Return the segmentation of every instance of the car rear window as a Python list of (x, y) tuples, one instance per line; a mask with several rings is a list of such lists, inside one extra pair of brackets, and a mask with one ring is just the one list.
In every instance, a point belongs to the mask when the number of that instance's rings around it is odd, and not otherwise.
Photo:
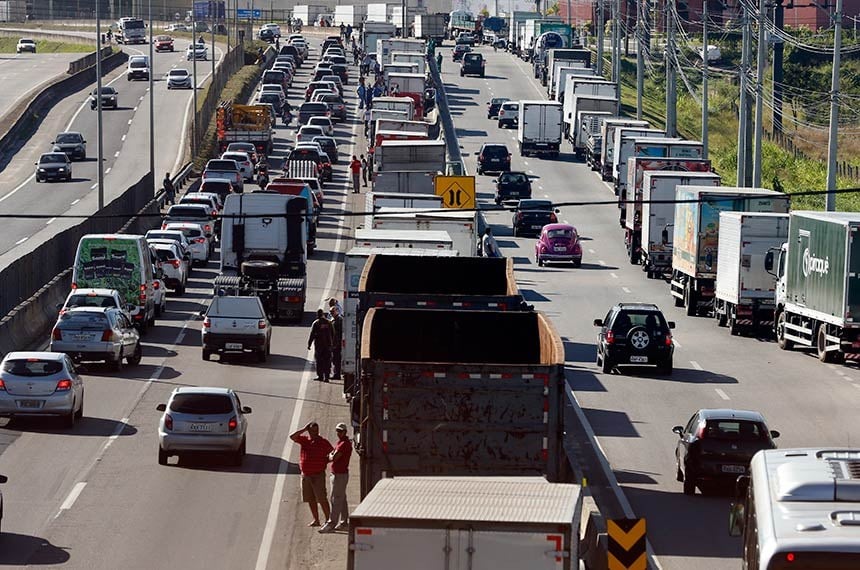
[(494, 157), (499, 156), (506, 156), (510, 153), (507, 148), (503, 146), (486, 146), (482, 151), (483, 154)]
[(324, 113), (329, 109), (325, 103), (315, 102), (312, 103), (304, 103), (300, 108), (300, 113)]
[(159, 260), (163, 262), (166, 261), (171, 261), (177, 258), (172, 250), (168, 248), (156, 248), (156, 254)]
[(63, 366), (61, 362), (54, 360), (44, 360), (32, 358), (34, 359), (20, 359), (8, 360), (3, 363), (3, 372), (18, 376), (33, 377), (48, 376), (59, 373), (63, 370)]
[(223, 170), (234, 171), (239, 170), (234, 160), (220, 160), (214, 159), (209, 161), (206, 165), (206, 170), (225, 171)]
[(615, 333), (624, 334), (632, 328), (638, 326), (644, 327), (647, 329), (659, 329), (664, 330), (668, 328), (662, 314), (655, 311), (623, 311), (616, 318), (612, 328)]
[(547, 237), (555, 239), (561, 239), (565, 238), (570, 239), (574, 237), (574, 232), (569, 229), (554, 229), (547, 231)]
[(273, 82), (271, 81), (282, 83), (286, 77), (282, 71), (273, 70), (269, 70), (264, 73), (263, 78), (263, 83)]
[(102, 330), (108, 326), (108, 321), (106, 315), (100, 312), (73, 312), (64, 313), (60, 318), (59, 327), (63, 329)]
[(203, 415), (226, 414), (233, 411), (233, 407), (231, 399), (227, 395), (211, 394), (198, 394), (189, 393), (185, 394), (176, 394), (172, 400), (170, 406), (170, 410), (177, 413)]
[(706, 421), (705, 432), (705, 437), (711, 439), (750, 440), (757, 440), (766, 439), (769, 435), (766, 429), (761, 423), (747, 420), (727, 419), (712, 419)]
[(167, 215), (172, 218), (179, 217), (204, 218), (210, 217), (205, 208), (190, 205), (188, 206), (171, 206)]
[(222, 182), (204, 181), (201, 185), (199, 191), (204, 192), (211, 192), (220, 194), (229, 192), (230, 188), (230, 184), (226, 182)]
[(96, 295), (81, 294), (79, 295), (72, 295), (69, 299), (66, 305), (67, 308), (86, 307), (116, 307), (117, 305), (115, 300), (111, 297)]
[(195, 228), (182, 228), (180, 231), (188, 238), (192, 238), (201, 237), (203, 234), (202, 230)]

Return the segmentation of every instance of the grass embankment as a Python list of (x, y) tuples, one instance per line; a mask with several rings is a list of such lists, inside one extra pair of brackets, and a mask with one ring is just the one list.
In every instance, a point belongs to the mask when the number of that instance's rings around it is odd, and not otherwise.
[[(713, 72), (709, 78), (709, 156), (724, 185), (736, 185), (739, 87), (725, 76)], [(790, 193), (826, 189), (826, 163), (820, 160), (797, 158), (789, 151), (765, 139), (762, 145), (762, 187)], [(678, 131), (685, 138), (698, 141), (701, 137), (701, 107), (689, 94), (679, 77), (677, 115)], [(665, 83), (662, 77), (656, 80), (646, 77), (643, 99), (643, 118), (662, 129), (665, 125)], [(624, 114), (636, 116), (636, 60), (625, 59), (622, 63), (622, 106)], [(824, 210), (824, 196), (800, 196), (791, 203), (794, 209)], [(860, 211), (860, 194), (837, 194), (837, 209), (844, 211)], [(837, 182), (838, 189), (858, 187), (857, 181), (840, 177)], [(697, 93), (701, 93), (701, 77), (687, 76)], [(769, 128), (769, 120), (765, 120), (765, 128)]]
[[(37, 54), (52, 53), (90, 53), (95, 51), (95, 44), (65, 42), (61, 42), (49, 40), (41, 40), (36, 37)], [(18, 38), (8, 37), (0, 37), (0, 54), (16, 53), (16, 47), (18, 42)]]

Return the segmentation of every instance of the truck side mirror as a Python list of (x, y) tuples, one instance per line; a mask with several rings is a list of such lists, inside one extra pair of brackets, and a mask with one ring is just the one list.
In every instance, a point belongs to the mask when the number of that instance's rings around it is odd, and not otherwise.
[(663, 245), (667, 245), (669, 241), (668, 228), (664, 228), (662, 231), (661, 236), (662, 243)]
[(166, 411), (166, 405), (167, 404), (161, 403), (156, 406), (156, 410), (159, 411), (163, 412)]
[(773, 271), (773, 266), (774, 256), (773, 251), (768, 251), (765, 256), (764, 263), (765, 270), (769, 273)]

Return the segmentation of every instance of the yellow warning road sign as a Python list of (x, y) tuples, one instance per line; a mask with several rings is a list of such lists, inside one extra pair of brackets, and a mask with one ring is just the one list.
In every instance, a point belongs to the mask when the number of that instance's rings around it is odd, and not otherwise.
[(472, 209), (476, 207), (476, 199), (475, 180), (474, 176), (435, 176), (435, 194), (441, 196), (445, 208), (466, 209)]
[(608, 547), (608, 570), (647, 570), (646, 537), (646, 522), (644, 518), (637, 519), (614, 519), (607, 520)]

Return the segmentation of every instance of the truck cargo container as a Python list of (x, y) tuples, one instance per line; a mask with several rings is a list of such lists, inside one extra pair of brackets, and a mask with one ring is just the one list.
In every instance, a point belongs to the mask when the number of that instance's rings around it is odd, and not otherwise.
[(565, 402), (564, 351), (560, 336), (546, 316), (536, 311), (485, 311), (370, 308), (365, 316), (361, 332), (360, 432), (357, 449), (360, 457), (361, 493), (364, 497), (382, 478), (421, 475), (468, 475), (472, 476), (543, 475), (553, 483), (569, 476), (563, 444), (563, 415)]
[(443, 209), (442, 196), (434, 194), (420, 194), (389, 192), (380, 192), (374, 191), (366, 194), (365, 205), (365, 211), (371, 214), (379, 209), (384, 207), (389, 208), (391, 207), (413, 209)]
[(366, 6), (362, 5), (337, 5), (334, 9), (334, 26), (338, 27), (342, 24), (346, 26), (350, 26), (357, 30), (366, 17)]
[(616, 116), (619, 111), (617, 84), (605, 81), (601, 78), (585, 76), (580, 74), (566, 73), (565, 102), (565, 119), (572, 122), (576, 116), (573, 99), (574, 96), (585, 97), (607, 97), (616, 100), (615, 109)]
[(388, 18), (388, 4), (382, 3), (369, 3), (366, 8), (367, 18), (366, 22), (383, 23), (390, 25)]
[[(377, 47), (377, 42), (382, 39), (386, 39), (394, 37), (396, 31), (394, 26), (386, 21), (375, 21), (370, 19), (370, 8), (373, 4), (368, 5), (368, 20), (362, 25), (361, 34), (361, 44), (365, 52), (374, 54)], [(381, 66), (383, 61), (379, 60)]]
[[(627, 218), (628, 226), (626, 240), (628, 247), (628, 256), (632, 263), (641, 262), (648, 278), (659, 277), (672, 272), (672, 244), (674, 225), (676, 187), (682, 185), (719, 187), (721, 183), (720, 176), (710, 172), (710, 161), (684, 161), (680, 159), (670, 159), (654, 160), (640, 158), (636, 161), (641, 161), (642, 182), (637, 185), (637, 199), (640, 209)], [(630, 229), (630, 220), (641, 219), (641, 223)], [(696, 168), (702, 169), (697, 173)]]
[(383, 78), (384, 83), (388, 85), (390, 73), (418, 73), (420, 66), (416, 64), (404, 62), (400, 62), (396, 64), (385, 64), (382, 66)]
[(601, 122), (607, 118), (618, 116), (609, 111), (578, 111), (576, 115), (576, 120), (574, 124), (575, 129), (570, 139), (576, 157), (580, 159), (584, 158), (588, 139), (595, 135), (599, 135)]
[(672, 276), (669, 287), (677, 307), (684, 306), (689, 317), (711, 308), (713, 301), (718, 262), (720, 211), (787, 213), (789, 205), (786, 195), (775, 191), (757, 188), (677, 186), (673, 239)]
[(414, 29), (414, 33), (415, 37), (427, 40), (434, 40), (440, 47), (447, 34), (447, 31), (444, 14), (439, 13), (437, 14), (419, 14), (415, 16)]
[(421, 120), (424, 116), (425, 75), (422, 73), (389, 73), (388, 86), (390, 90), (396, 88), (400, 97), (409, 97), (413, 99), (414, 103), (414, 119)]
[(438, 140), (422, 140), (420, 141), (385, 141), (375, 153), (374, 162), (376, 172), (390, 171), (445, 172), (446, 151), (444, 141)]
[(601, 127), (602, 149), (602, 153), (599, 161), (598, 170), (603, 181), (611, 181), (612, 169), (613, 150), (615, 131), (620, 128), (633, 127), (644, 129), (650, 128), (647, 121), (619, 117), (616, 119), (608, 119), (604, 121)]
[[(543, 26), (547, 25), (551, 22), (556, 23), (562, 23), (561, 17), (551, 16), (542, 16), (537, 18), (526, 20), (524, 29), (523, 42), (521, 48), (521, 57), (526, 60), (531, 62), (533, 57), (537, 39), (542, 33)], [(534, 77), (538, 77), (537, 73)]]
[(572, 47), (572, 29), (570, 25), (564, 22), (543, 22), (538, 26), (538, 30), (532, 51), (532, 63), (534, 72), (545, 87), (552, 78), (553, 68), (552, 62), (548, 61), (550, 54), (555, 51), (565, 50)]
[(520, 28), (528, 20), (536, 19), (542, 16), (541, 12), (518, 11), (514, 11), (510, 14), (508, 32), (508, 41), (511, 46), (513, 51), (526, 47), (522, 45), (522, 32)]
[(375, 130), (373, 138), (373, 147), (378, 150), (381, 146), (383, 142), (391, 140), (408, 141), (427, 140), (427, 136), (419, 132), (409, 131), (405, 131)]
[(401, 53), (412, 53), (424, 57), (426, 53), (426, 44), (425, 40), (394, 37), (378, 40), (376, 45), (377, 61), (382, 65), (392, 63), (391, 55), (396, 52)]
[[(342, 368), (344, 379), (344, 393), (351, 398), (353, 391), (354, 381), (359, 371), (358, 344), (359, 333), (357, 325), (358, 321), (359, 290), (360, 280), (365, 264), (372, 254), (377, 253), (405, 256), (458, 256), (458, 251), (451, 249), (451, 240), (447, 233), (431, 231), (423, 232), (396, 232), (357, 229), (356, 233), (362, 232), (361, 242), (375, 245), (356, 245), (346, 253), (344, 261), (344, 317), (342, 360)], [(385, 233), (386, 238), (374, 237)]]
[(860, 359), (860, 289), (857, 285), (860, 268), (860, 213), (793, 211), (790, 216), (788, 241), (780, 248), (777, 268), (773, 267), (773, 253), (766, 260), (766, 268), (778, 278), (776, 289), (776, 335), (779, 348), (790, 351), (795, 345), (814, 348), (819, 359), (824, 362), (835, 362)]
[(736, 212), (721, 212), (718, 244), (718, 265), (714, 306), (714, 315), (720, 326), (727, 326), (732, 335), (744, 332), (754, 333), (760, 330), (773, 331), (776, 302), (774, 280), (766, 270), (764, 261), (768, 253), (781, 247), (788, 238), (789, 214), (779, 214)]
[(433, 210), (429, 211), (419, 211), (414, 209), (396, 208), (382, 208), (374, 214), (373, 229), (385, 229), (413, 231), (418, 230), (427, 230), (446, 231), (453, 241), (453, 248), (459, 252), (461, 256), (475, 256), (477, 249), (477, 212), (452, 209), (444, 211)]
[(409, 194), (413, 193), (420, 194), (432, 194), (435, 190), (435, 182), (434, 180), (436, 173), (426, 172), (416, 172), (387, 171), (377, 173), (373, 181), (373, 192), (400, 193)]
[(581, 62), (565, 62), (565, 65), (556, 68), (553, 77), (553, 81), (551, 86), (554, 100), (563, 103), (566, 88), (567, 78), (573, 76), (579, 77), (585, 79), (603, 81), (601, 77), (596, 76), (593, 69), (584, 67)]
[[(412, 117), (414, 114), (414, 101), (409, 97), (384, 97), (373, 98), (373, 109), (378, 110), (392, 110), (405, 112), (407, 116)], [(412, 132), (418, 132), (419, 128), (414, 128), (409, 130)], [(387, 131), (392, 129), (383, 129)], [(419, 120), (415, 122), (421, 123)], [(426, 131), (429, 125), (424, 130)]]
[(519, 112), (517, 138), (520, 156), (528, 156), (534, 154), (547, 154), (554, 158), (558, 158), (562, 137), (562, 105), (555, 101), (535, 100), (533, 101), (520, 101)]
[(242, 105), (233, 103), (229, 101), (222, 101), (216, 109), (216, 136), (218, 146), (221, 152), (225, 152), (230, 143), (239, 142), (253, 143), (259, 153), (271, 154), (273, 140), (273, 128), (275, 119), (272, 115), (270, 105)]
[(380, 481), (350, 515), (348, 570), (395, 570), (403, 567), (403, 560), (415, 561), (409, 565), (412, 570), (498, 570), (509, 568), (536, 570), (575, 570), (579, 568), (579, 533), (582, 504), (581, 488), (577, 485), (548, 483), (541, 478), (521, 477), (402, 477)]
[(550, 83), (556, 76), (557, 70), (562, 67), (581, 67), (587, 69), (591, 69), (591, 52), (586, 49), (579, 49), (571, 48), (569, 42), (564, 48), (560, 48), (547, 50), (544, 61), (538, 64), (544, 66), (541, 71), (542, 79), (542, 84), (547, 87), (549, 97), (553, 99), (558, 86), (556, 83)]
[(619, 103), (617, 98), (611, 96), (591, 95), (586, 93), (582, 94), (576, 94), (569, 92), (565, 98), (562, 110), (565, 133), (569, 140), (575, 138), (577, 131), (576, 119), (579, 112), (584, 111), (597, 111), (606, 112), (617, 116), (619, 109)]
[[(668, 140), (680, 143), (688, 143), (684, 139), (668, 137), (664, 131), (653, 129), (631, 129), (623, 128), (616, 130), (615, 135), (613, 157), (613, 176), (615, 193), (621, 198), (628, 182), (628, 160), (633, 157), (640, 156), (666, 156), (665, 147), (658, 145), (664, 145)], [(700, 149), (702, 143), (697, 143)], [(700, 156), (692, 158), (701, 158), (701, 152)]]
[[(415, 132), (427, 136), (429, 133), (429, 124), (422, 121), (417, 121), (394, 119), (385, 118), (378, 119), (372, 124), (373, 132), (378, 130)], [(398, 101), (391, 104), (395, 109), (404, 104)], [(412, 105), (409, 98), (403, 98), (410, 101), (407, 105), (410, 109)], [(371, 132), (371, 137), (374, 135)]]
[[(405, 21), (407, 33), (400, 33), (404, 37), (409, 35), (409, 30), (413, 25), (417, 15), (426, 13), (426, 7), (422, 6), (407, 6), (406, 9), (406, 21)], [(392, 5), (389, 21), (396, 26), (397, 30), (402, 30), (404, 23), (404, 15), (403, 6), (399, 4)]]
[(448, 29), (449, 37), (453, 39), (461, 32), (474, 32), (480, 29), (480, 23), (471, 12), (463, 10), (456, 10), (449, 13)]
[[(426, 56), (424, 53), (420, 53), (396, 51), (392, 51), (389, 56), (391, 64), (413, 64), (417, 66), (417, 71), (411, 72), (411, 74), (425, 74), (426, 70)], [(389, 82), (392, 80), (389, 76)]]
[(293, 9), (293, 19), (299, 19), (306, 26), (313, 26), (317, 21), (319, 16), (323, 14), (328, 14), (332, 12), (332, 8), (330, 6), (322, 4), (316, 4), (314, 5), (295, 5)]

